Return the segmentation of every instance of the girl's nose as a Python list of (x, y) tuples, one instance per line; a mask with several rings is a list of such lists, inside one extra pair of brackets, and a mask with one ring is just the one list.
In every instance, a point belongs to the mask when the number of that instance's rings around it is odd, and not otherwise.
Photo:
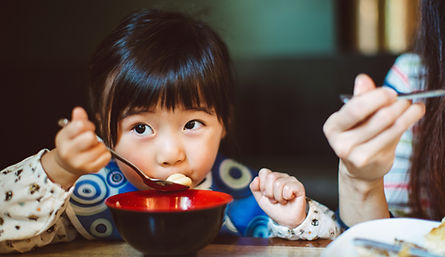
[(185, 154), (184, 149), (181, 142), (178, 140), (174, 138), (169, 137), (159, 142), (157, 152), (157, 160), (160, 165), (165, 167), (168, 166), (175, 165), (182, 162), (185, 158)]

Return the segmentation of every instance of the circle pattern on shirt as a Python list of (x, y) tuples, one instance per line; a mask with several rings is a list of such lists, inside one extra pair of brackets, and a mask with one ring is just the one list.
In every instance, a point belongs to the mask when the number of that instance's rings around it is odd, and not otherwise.
[(113, 230), (113, 226), (109, 220), (102, 218), (101, 218), (94, 220), (91, 224), (90, 229), (90, 233), (95, 236), (98, 237), (102, 238), (107, 237), (111, 234)]
[(246, 235), (244, 236), (253, 237), (258, 237), (265, 238), (269, 237), (268, 222), (268, 217), (263, 215), (258, 215), (260, 216), (257, 216), (249, 222), (248, 226), (245, 233)]
[(227, 159), (222, 161), (219, 167), (219, 176), (226, 186), (235, 189), (242, 189), (247, 187), (253, 178), (251, 173), (249, 169), (245, 166), (231, 159)]
[(108, 196), (108, 191), (105, 182), (101, 177), (94, 174), (89, 174), (81, 180), (77, 182), (72, 197), (75, 201), (81, 204), (85, 204), (92, 205), (96, 203), (100, 203)]
[(116, 170), (113, 170), (107, 174), (107, 181), (110, 186), (115, 187), (119, 187), (123, 185), (126, 181), (126, 179), (120, 171)]

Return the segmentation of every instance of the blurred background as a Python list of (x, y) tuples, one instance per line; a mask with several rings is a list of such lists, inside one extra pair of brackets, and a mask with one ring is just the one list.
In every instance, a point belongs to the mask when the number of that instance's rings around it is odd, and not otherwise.
[(338, 94), (352, 92), (354, 77), (359, 73), (369, 73), (380, 86), (397, 55), (410, 49), (416, 25), (417, 0), (194, 0), (190, 0), (58, 1), (54, 0), (20, 1), (2, 1), (0, 10), (2, 99), (0, 103), (2, 152), (0, 160), (0, 170), (38, 152), (41, 148), (54, 148), (54, 137), (58, 130), (57, 119), (70, 116), (71, 109), (76, 105), (86, 106), (85, 88), (86, 78), (86, 67), (89, 57), (102, 38), (129, 12), (143, 8), (158, 8), (183, 11), (207, 22), (221, 35), (228, 45), (235, 65), (237, 90), (236, 102), (235, 139), (237, 143), (237, 160), (256, 169), (264, 167), (293, 174), (304, 183), (309, 197), (316, 199), (334, 209), (337, 205), (337, 169), (338, 161), (323, 135), (322, 128), (324, 121), (341, 106)]

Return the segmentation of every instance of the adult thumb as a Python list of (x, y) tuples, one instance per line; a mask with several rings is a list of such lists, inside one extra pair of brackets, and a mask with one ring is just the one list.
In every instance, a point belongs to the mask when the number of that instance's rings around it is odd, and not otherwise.
[(72, 120), (86, 120), (88, 119), (88, 115), (86, 111), (81, 107), (75, 107), (72, 112)]
[(354, 83), (354, 96), (360, 95), (376, 88), (376, 86), (374, 82), (368, 75), (364, 74), (360, 74), (356, 76)]

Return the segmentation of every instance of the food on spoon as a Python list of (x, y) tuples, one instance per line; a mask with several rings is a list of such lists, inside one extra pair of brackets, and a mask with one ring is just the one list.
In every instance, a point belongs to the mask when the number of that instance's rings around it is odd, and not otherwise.
[(425, 235), (425, 241), (424, 246), (431, 252), (440, 255), (445, 255), (445, 218), (443, 218), (441, 224), (438, 226), (433, 228), (430, 232)]
[(172, 182), (180, 184), (191, 187), (192, 183), (192, 180), (188, 177), (180, 173), (176, 173), (171, 175), (165, 180)]

